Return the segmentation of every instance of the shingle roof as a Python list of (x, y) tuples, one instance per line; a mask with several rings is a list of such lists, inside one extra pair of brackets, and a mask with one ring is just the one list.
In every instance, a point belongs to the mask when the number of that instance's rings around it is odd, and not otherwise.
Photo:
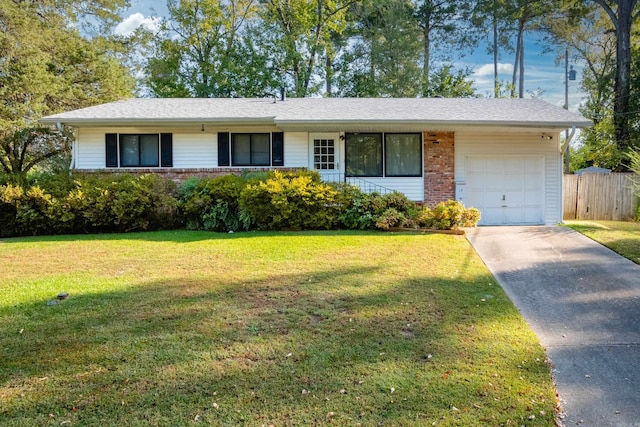
[(163, 123), (177, 125), (184, 123), (268, 124), (290, 129), (327, 125), (372, 124), (416, 124), (435, 127), (460, 126), (497, 126), (561, 128), (591, 126), (591, 122), (580, 115), (570, 112), (541, 100), (522, 99), (450, 98), (292, 98), (282, 101), (271, 98), (163, 98), (141, 98), (109, 103), (49, 116), (40, 120), (42, 124), (62, 123), (77, 126), (143, 124)]

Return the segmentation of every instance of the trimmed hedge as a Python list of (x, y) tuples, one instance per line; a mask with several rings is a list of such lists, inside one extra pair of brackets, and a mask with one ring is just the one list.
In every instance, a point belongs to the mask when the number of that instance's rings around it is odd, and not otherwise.
[(176, 228), (176, 200), (172, 195), (175, 185), (155, 175), (150, 175), (130, 176), (126, 175), (102, 177), (94, 177), (75, 180), (71, 190), (56, 198), (37, 185), (26, 189), (10, 184), (0, 187), (0, 237), (14, 236), (80, 233), (111, 232), (125, 232)]
[(336, 228), (339, 214), (343, 207), (338, 198), (338, 190), (322, 182), (318, 173), (310, 171), (287, 172), (273, 171), (268, 173), (266, 180), (248, 183), (240, 195), (240, 208), (247, 227), (254, 226), (258, 229), (265, 230), (299, 229), (303, 230), (316, 229), (329, 229)]
[(343, 183), (323, 183), (318, 172), (302, 170), (295, 172), (274, 171), (242, 177), (231, 175), (215, 178), (189, 179), (178, 189), (172, 182), (154, 174), (140, 175), (126, 175), (88, 176), (72, 179), (67, 175), (38, 180), (36, 185), (25, 187), (9, 184), (0, 187), (0, 237), (31, 235), (137, 231), (181, 228), (216, 231), (258, 230), (367, 229), (388, 229), (398, 227), (445, 229), (473, 226), (480, 220), (480, 213), (475, 209), (467, 209), (458, 201), (443, 202), (431, 209), (419, 206), (401, 193), (393, 192), (385, 195), (364, 193), (357, 187)]

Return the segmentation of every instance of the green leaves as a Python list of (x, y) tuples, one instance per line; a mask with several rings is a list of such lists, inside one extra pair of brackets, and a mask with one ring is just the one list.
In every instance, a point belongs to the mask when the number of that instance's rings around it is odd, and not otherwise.
[(84, 28), (83, 17), (92, 16), (91, 21), (105, 28), (113, 24), (118, 9), (127, 3), (123, 0), (105, 0), (90, 2), (80, 2), (69, 0), (54, 1), (50, 0), (22, 2), (0, 0), (0, 25), (4, 29), (0, 35), (0, 98), (4, 99), (0, 107), (0, 169), (10, 174), (23, 174), (47, 159), (67, 151), (70, 146), (66, 138), (38, 127), (37, 120), (43, 116), (131, 96), (135, 82), (128, 71), (115, 54), (117, 50), (113, 40), (103, 36), (89, 40), (82, 36), (78, 28)]
[(70, 150), (71, 144), (71, 136), (62, 130), (38, 127), (31, 127), (18, 130), (0, 137), (0, 171), (18, 178), (23, 176), (37, 165), (42, 163), (56, 156), (59, 156)]

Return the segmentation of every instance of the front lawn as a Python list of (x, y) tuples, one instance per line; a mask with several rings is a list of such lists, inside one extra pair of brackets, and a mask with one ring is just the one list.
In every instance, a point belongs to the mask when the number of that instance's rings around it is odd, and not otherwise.
[[(527, 425), (552, 426), (555, 418), (555, 393), (545, 355), (535, 337), (463, 236), (360, 232), (242, 233), (228, 234), (178, 231), (136, 234), (47, 237), (0, 240), (0, 419), (7, 426), (62, 425), (210, 425), (285, 426), (334, 425), (338, 426)], [(69, 292), (69, 298), (54, 303), (59, 292)]]
[(604, 221), (591, 221), (566, 221), (567, 225), (575, 230), (608, 247), (614, 251), (640, 265), (640, 222)]

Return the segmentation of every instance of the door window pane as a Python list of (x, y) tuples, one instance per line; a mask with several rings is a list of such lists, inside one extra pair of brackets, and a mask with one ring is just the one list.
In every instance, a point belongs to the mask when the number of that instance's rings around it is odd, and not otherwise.
[(314, 139), (314, 169), (319, 170), (335, 170), (335, 158), (334, 154), (335, 148), (335, 141), (332, 139)]

